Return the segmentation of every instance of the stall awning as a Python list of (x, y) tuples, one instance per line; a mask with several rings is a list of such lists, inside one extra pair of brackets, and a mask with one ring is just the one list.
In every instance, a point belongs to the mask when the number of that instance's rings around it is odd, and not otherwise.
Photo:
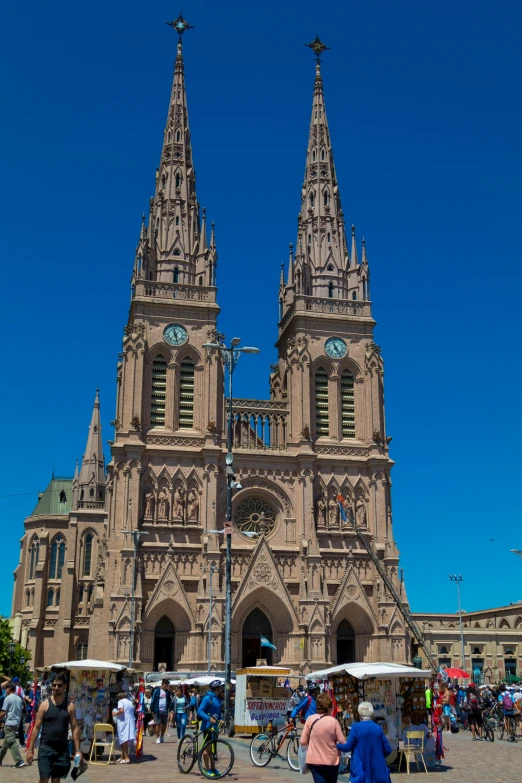
[(236, 675), (244, 675), (277, 676), (288, 676), (291, 670), (289, 668), (274, 666), (260, 666), (256, 667), (250, 667), (236, 670)]
[(56, 663), (51, 666), (50, 669), (85, 670), (106, 670), (114, 672), (122, 671), (126, 670), (126, 667), (115, 663), (101, 660), (89, 659), (79, 661), (75, 660), (61, 663)]
[(362, 680), (368, 679), (374, 677), (378, 678), (411, 677), (431, 678), (434, 674), (429, 670), (422, 670), (415, 667), (385, 662), (377, 662), (373, 663), (350, 663), (340, 665), (306, 675), (306, 680), (315, 680), (328, 679), (332, 674), (346, 673)]

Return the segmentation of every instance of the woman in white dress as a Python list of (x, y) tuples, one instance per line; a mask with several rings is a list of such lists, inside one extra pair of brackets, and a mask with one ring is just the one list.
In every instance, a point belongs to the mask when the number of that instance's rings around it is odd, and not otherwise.
[(124, 691), (120, 691), (118, 705), (117, 709), (113, 710), (113, 714), (116, 724), (119, 742), (121, 749), (121, 757), (118, 763), (125, 764), (130, 763), (129, 752), (129, 742), (135, 742), (136, 737), (135, 728), (135, 718), (134, 705), (129, 699)]

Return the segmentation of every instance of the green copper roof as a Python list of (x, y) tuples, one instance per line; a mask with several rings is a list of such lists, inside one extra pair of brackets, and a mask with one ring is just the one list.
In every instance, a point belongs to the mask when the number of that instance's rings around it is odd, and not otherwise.
[(45, 491), (40, 497), (36, 506), (31, 516), (42, 515), (54, 515), (69, 514), (72, 502), (72, 488), (73, 478), (58, 478), (51, 480)]

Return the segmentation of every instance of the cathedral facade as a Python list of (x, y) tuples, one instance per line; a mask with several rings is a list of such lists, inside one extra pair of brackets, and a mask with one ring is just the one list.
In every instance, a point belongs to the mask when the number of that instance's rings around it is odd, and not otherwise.
[[(132, 660), (144, 670), (206, 670), (209, 652), (213, 670), (224, 669), (225, 542), (222, 530), (226, 514), (227, 412), (224, 371), (218, 327), (217, 253), (214, 233), (198, 203), (188, 119), (183, 57), (180, 37), (161, 156), (147, 220), (143, 220), (132, 276), (132, 299), (117, 370), (117, 402), (110, 462), (104, 465), (99, 398), (96, 394), (85, 454), (72, 479), (54, 477), (25, 524), (12, 606), (35, 665), (88, 657), (127, 663), (132, 645)], [(269, 399), (233, 399), (233, 453), (238, 488), (233, 497), (232, 572), (232, 666), (252, 665), (261, 657), (303, 673), (351, 660), (410, 662), (410, 633), (354, 528), (364, 534), (399, 592), (398, 554), (392, 530), (390, 460), (384, 414), (383, 359), (374, 339), (369, 267), (364, 242), (358, 247), (354, 227), (346, 231), (326, 114), (320, 63), (317, 59), (309, 137), (295, 249), (291, 247), (288, 268), (282, 270), (279, 290), (278, 361), (270, 370)], [(261, 634), (274, 648), (260, 647)]]

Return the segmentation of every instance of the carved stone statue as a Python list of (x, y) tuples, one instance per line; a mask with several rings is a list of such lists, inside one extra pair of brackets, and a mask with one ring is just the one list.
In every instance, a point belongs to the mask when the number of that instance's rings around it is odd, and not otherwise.
[(362, 498), (359, 498), (356, 505), (356, 515), (357, 523), (358, 527), (365, 528), (367, 525), (366, 507)]
[(98, 550), (98, 556), (96, 572), (95, 579), (96, 584), (104, 584), (105, 580), (105, 571), (107, 556), (107, 538), (104, 536), (99, 543)]
[(338, 505), (338, 501), (334, 495), (332, 495), (328, 503), (328, 518), (329, 522), (328, 527), (333, 527), (338, 526), (339, 509)]
[(184, 491), (182, 487), (177, 487), (174, 494), (174, 510), (173, 517), (184, 519), (184, 504), (185, 496)]
[(168, 518), (169, 506), (168, 495), (166, 490), (162, 489), (159, 495), (159, 501), (158, 505), (159, 517), (163, 519)]
[(353, 521), (353, 511), (350, 503), (347, 498), (343, 502), (343, 508), (346, 515), (346, 522), (343, 523), (347, 527), (353, 527), (354, 522)]
[(192, 489), (189, 494), (188, 499), (188, 520), (199, 520), (199, 500), (197, 491), (194, 489)]
[(153, 493), (149, 490), (145, 496), (146, 503), (145, 512), (145, 518), (152, 518), (154, 511), (154, 497)]
[(316, 515), (316, 521), (317, 527), (326, 527), (326, 520), (327, 506), (324, 497), (323, 493), (321, 493), (318, 498), (317, 502)]

